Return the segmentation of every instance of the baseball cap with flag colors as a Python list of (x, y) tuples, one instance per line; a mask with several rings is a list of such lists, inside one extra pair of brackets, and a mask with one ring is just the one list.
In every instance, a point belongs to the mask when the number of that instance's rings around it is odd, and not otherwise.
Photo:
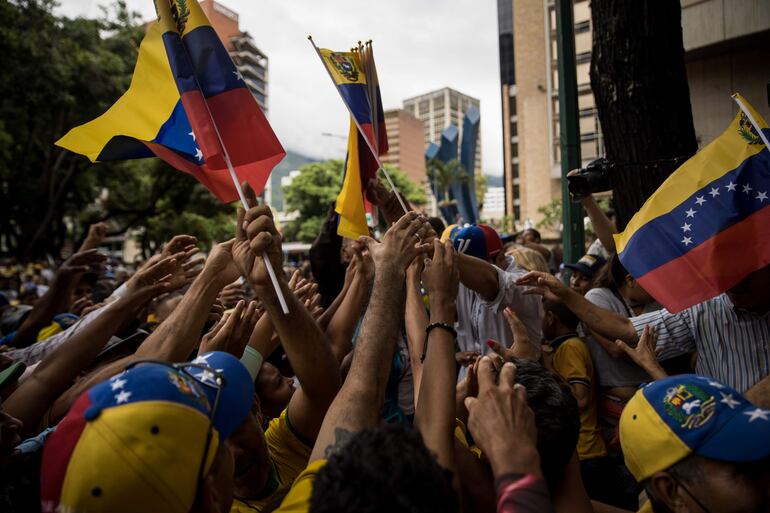
[(640, 483), (657, 472), (665, 470), (692, 454), (710, 459), (736, 463), (758, 461), (770, 456), (770, 411), (754, 406), (735, 390), (713, 379), (690, 374), (674, 376), (654, 382), (638, 390), (623, 410), (619, 425), (620, 439), (627, 467)]
[(488, 256), (491, 260), (498, 255), (503, 249), (503, 242), (500, 236), (496, 230), (490, 226), (485, 224), (479, 224), (477, 225), (484, 233)]
[(479, 226), (473, 225), (463, 227), (454, 239), (454, 246), (457, 251), (483, 260), (488, 260), (489, 256), (487, 250), (486, 236), (484, 231)]
[(236, 358), (226, 353), (212, 351), (186, 364), (175, 365), (151, 362), (139, 363), (82, 394), (45, 444), (41, 472), (41, 506), (44, 513), (65, 511), (118, 513), (123, 512), (170, 512), (188, 513), (194, 503), (200, 474), (207, 475), (220, 445), (245, 419), (253, 400), (253, 383), (247, 370)]

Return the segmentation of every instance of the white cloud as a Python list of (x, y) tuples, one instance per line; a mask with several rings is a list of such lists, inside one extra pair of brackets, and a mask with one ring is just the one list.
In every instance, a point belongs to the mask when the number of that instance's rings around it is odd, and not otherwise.
[[(241, 30), (249, 31), (257, 44), (269, 57), (269, 97), (270, 121), (284, 146), (316, 157), (343, 157), (345, 149), (345, 140), (321, 136), (323, 132), (346, 135), (348, 119), (343, 105), (306, 37), (311, 33), (319, 46), (344, 50), (359, 40), (373, 39), (385, 109), (400, 107), (403, 99), (447, 86), (481, 100), (483, 168), (489, 174), (502, 174), (502, 141), (496, 6), (495, 2), (466, 0), (426, 1), (402, 0), (375, 1), (333, 0), (221, 0), (222, 4), (239, 13)], [(71, 16), (98, 16), (100, 5), (108, 4), (110, 0), (62, 0), (59, 12)], [(128, 7), (149, 18), (155, 16), (152, 0), (127, 0)]]

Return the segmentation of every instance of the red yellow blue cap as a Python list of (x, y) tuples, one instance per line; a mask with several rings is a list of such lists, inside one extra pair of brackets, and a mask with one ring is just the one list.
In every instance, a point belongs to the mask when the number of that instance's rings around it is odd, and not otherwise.
[[(80, 396), (45, 444), (41, 472), (41, 505), (43, 513), (65, 511), (119, 513), (124, 512), (155, 511), (188, 513), (195, 500), (198, 474), (203, 457), (205, 473), (210, 468), (220, 442), (232, 433), (245, 419), (253, 400), (253, 382), (244, 366), (234, 357), (226, 353), (216, 352), (204, 355), (194, 361), (210, 368), (188, 367), (182, 370), (160, 363), (142, 363), (92, 388)], [(212, 370), (218, 371), (225, 378), (213, 423), (209, 419), (217, 392), (216, 375)], [(203, 454), (210, 423), (214, 427), (207, 455)]]
[(690, 374), (675, 376), (653, 382), (637, 391), (625, 407), (621, 416), (619, 427), (620, 439), (627, 467), (640, 483), (657, 472), (665, 470), (691, 454), (711, 459), (730, 462), (746, 462), (757, 461), (770, 456), (770, 411), (753, 405), (734, 389), (715, 380)]

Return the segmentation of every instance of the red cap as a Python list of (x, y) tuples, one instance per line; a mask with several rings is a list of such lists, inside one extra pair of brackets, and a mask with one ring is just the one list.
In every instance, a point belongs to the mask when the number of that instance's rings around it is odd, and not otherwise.
[(483, 230), (489, 259), (496, 257), (503, 249), (503, 243), (499, 235), (494, 228), (485, 224), (478, 224), (477, 226)]

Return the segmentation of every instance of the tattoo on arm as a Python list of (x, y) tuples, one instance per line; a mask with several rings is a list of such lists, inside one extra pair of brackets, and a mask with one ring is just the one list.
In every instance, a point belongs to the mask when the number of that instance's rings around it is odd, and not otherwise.
[(348, 443), (355, 433), (343, 428), (335, 427), (334, 434), (335, 442), (327, 447), (324, 452), (324, 458), (328, 459), (332, 456), (341, 452), (344, 447)]

